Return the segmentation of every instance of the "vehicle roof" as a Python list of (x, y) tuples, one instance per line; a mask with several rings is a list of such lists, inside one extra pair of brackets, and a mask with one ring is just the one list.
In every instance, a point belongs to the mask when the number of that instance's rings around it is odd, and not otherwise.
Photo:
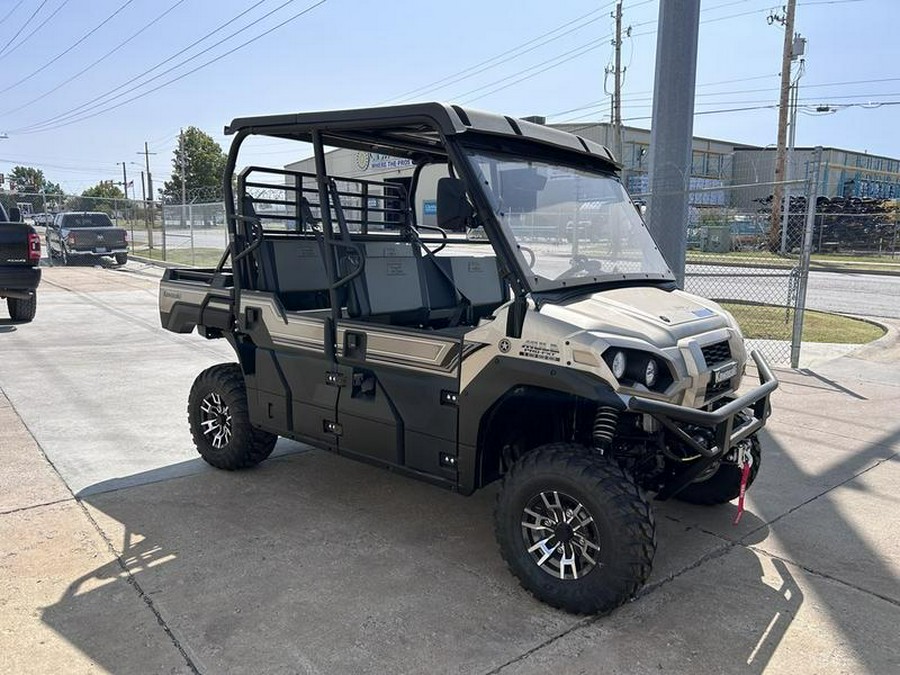
[(440, 140), (434, 134), (435, 128), (446, 136), (473, 134), (522, 139), (567, 152), (598, 159), (616, 167), (616, 162), (611, 152), (604, 146), (575, 134), (524, 120), (444, 103), (430, 102), (390, 106), (235, 118), (225, 129), (226, 135), (242, 131), (310, 142), (312, 130), (319, 130), (326, 145), (365, 149), (381, 140), (389, 144), (393, 153), (399, 144), (410, 157), (421, 152), (442, 155)]

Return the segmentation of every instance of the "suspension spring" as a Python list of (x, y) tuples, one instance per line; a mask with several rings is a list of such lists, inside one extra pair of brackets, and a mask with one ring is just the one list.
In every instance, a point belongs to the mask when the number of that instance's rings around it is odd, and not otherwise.
[(592, 438), (595, 446), (601, 448), (607, 448), (615, 436), (618, 423), (619, 411), (612, 407), (606, 406), (598, 406), (596, 411), (592, 429)]

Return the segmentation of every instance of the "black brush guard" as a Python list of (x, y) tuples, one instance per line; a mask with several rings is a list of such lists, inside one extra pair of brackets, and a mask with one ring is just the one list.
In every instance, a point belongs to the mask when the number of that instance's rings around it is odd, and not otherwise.
[[(700, 455), (700, 459), (692, 463), (689, 469), (665, 486), (657, 495), (658, 500), (669, 499), (690, 484), (715, 462), (721, 460), (736, 444), (752, 435), (764, 426), (771, 412), (769, 401), (770, 394), (778, 387), (778, 381), (765, 359), (754, 350), (751, 355), (758, 369), (760, 386), (712, 411), (706, 411), (635, 396), (628, 399), (628, 411), (649, 414), (669, 430), (682, 442)], [(693, 437), (682, 428), (680, 424), (688, 424), (712, 430), (714, 442), (711, 446)], [(753, 411), (751, 416), (738, 415), (748, 410)]]

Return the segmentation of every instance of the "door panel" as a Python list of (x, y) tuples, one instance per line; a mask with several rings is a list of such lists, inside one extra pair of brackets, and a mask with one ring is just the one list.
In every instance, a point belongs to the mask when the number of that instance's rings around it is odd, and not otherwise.
[(341, 322), (338, 327), (338, 371), (343, 382), (337, 406), (341, 433), (338, 446), (342, 450), (439, 476), (456, 481), (456, 463), (445, 459), (456, 455), (457, 429), (457, 410), (452, 395), (458, 393), (460, 340), (426, 332), (353, 322)]

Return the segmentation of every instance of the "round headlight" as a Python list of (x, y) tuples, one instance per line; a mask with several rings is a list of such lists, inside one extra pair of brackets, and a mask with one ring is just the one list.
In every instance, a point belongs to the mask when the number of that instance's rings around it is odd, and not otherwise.
[(612, 373), (616, 379), (621, 379), (625, 372), (627, 363), (625, 353), (621, 351), (617, 351), (614, 356), (612, 362)]
[(648, 388), (652, 388), (656, 384), (658, 373), (658, 366), (656, 361), (652, 358), (647, 361), (644, 373), (644, 380), (645, 384)]

